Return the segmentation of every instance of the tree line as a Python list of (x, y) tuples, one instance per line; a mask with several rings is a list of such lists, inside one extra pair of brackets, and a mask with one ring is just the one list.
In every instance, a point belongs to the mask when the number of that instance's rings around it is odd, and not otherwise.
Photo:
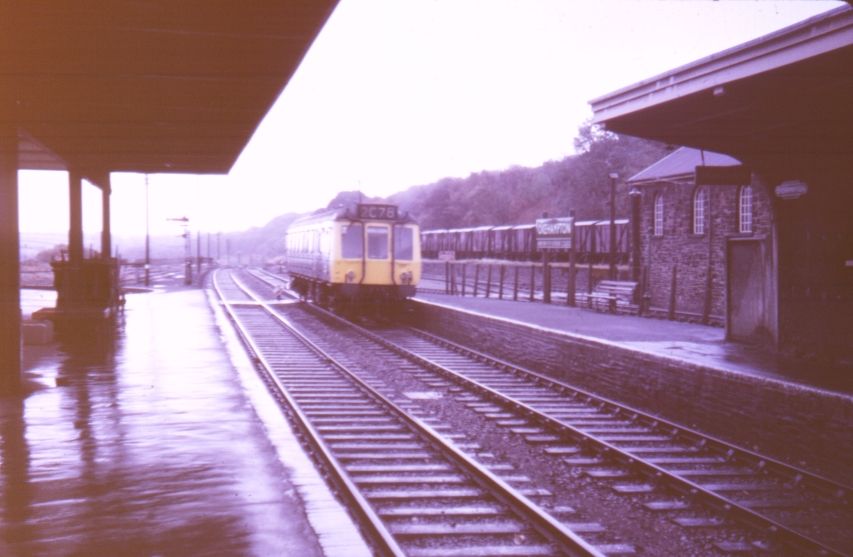
[(577, 154), (536, 167), (514, 167), (501, 171), (484, 171), (472, 174), (466, 178), (446, 178), (434, 183), (414, 187), (390, 197), (390, 201), (411, 214), (423, 229), (471, 227), (475, 226), (532, 223), (544, 213), (554, 216), (566, 216), (573, 210), (578, 220), (609, 218), (611, 172), (619, 175), (616, 184), (616, 216), (628, 217), (629, 206), (627, 179), (667, 154), (668, 146), (657, 142), (610, 133), (588, 123), (582, 126), (574, 143)]
[[(610, 173), (619, 173), (616, 188), (616, 213), (618, 217), (628, 217), (629, 207), (627, 179), (667, 154), (669, 149), (666, 145), (643, 139), (609, 133), (587, 122), (579, 130), (574, 142), (576, 154), (535, 167), (512, 167), (505, 170), (476, 172), (465, 178), (445, 178), (433, 183), (413, 186), (386, 199), (367, 197), (357, 191), (342, 191), (326, 207), (346, 206), (359, 202), (393, 203), (412, 216), (423, 229), (448, 228), (532, 223), (544, 213), (554, 216), (568, 216), (571, 210), (579, 220), (609, 218)], [(300, 215), (288, 214), (276, 218), (265, 226), (238, 233), (224, 235), (232, 252), (272, 257), (281, 255), (284, 234), (289, 223)]]

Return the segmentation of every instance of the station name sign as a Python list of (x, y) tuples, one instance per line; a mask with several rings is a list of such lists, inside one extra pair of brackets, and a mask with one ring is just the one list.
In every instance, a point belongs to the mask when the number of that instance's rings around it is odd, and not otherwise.
[(398, 207), (394, 205), (370, 204), (358, 204), (357, 209), (358, 217), (362, 219), (389, 220), (396, 220), (398, 217)]
[(537, 219), (536, 223), (537, 239), (537, 249), (547, 249), (564, 250), (572, 248), (572, 233), (573, 217), (560, 217), (554, 218)]
[(775, 187), (774, 191), (777, 197), (788, 200), (793, 199), (797, 199), (808, 193), (808, 184), (801, 180), (788, 180), (782, 182)]

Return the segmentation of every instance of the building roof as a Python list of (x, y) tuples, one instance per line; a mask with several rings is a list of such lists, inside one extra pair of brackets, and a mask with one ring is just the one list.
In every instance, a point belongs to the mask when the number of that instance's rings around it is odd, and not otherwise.
[(781, 159), (790, 155), (848, 157), (853, 150), (853, 69), (853, 7), (842, 6), (792, 26), (619, 90), (591, 101), (595, 121), (611, 131), (730, 154), (747, 164), (770, 157)]
[(709, 166), (720, 167), (737, 166), (741, 164), (737, 159), (724, 154), (701, 150), (688, 147), (681, 147), (651, 165), (630, 178), (627, 182), (633, 185), (640, 185), (667, 180), (671, 181), (686, 178), (693, 178), (696, 166)]
[(86, 0), (71, 2), (34, 2), (30, 0), (10, 0), (0, 4), (0, 120), (18, 126), (20, 169), (77, 169), (85, 175), (114, 171), (211, 173), (227, 173), (294, 71), (336, 4), (335, 0), (254, 0), (247, 2), (227, 0)]

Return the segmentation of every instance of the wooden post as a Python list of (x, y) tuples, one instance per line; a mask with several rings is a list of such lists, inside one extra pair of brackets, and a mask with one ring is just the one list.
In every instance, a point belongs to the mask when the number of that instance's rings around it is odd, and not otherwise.
[(504, 290), (505, 269), (505, 265), (501, 264), (499, 272), (499, 299), (503, 300)]
[(530, 271), (530, 284), (529, 286), (530, 290), (529, 295), (529, 299), (531, 302), (534, 301), (535, 285), (535, 264), (531, 264)]
[(712, 285), (713, 263), (713, 242), (714, 222), (713, 199), (713, 190), (709, 188), (707, 194), (708, 234), (708, 266), (702, 324), (708, 324), (710, 316), (712, 301)]
[(616, 261), (616, 239), (615, 216), (615, 195), (616, 181), (619, 175), (615, 173), (610, 173), (610, 202), (609, 206), (610, 210), (609, 237), (609, 271), (608, 278), (611, 280), (617, 280)]
[(492, 281), (492, 273), (493, 265), (489, 264), (487, 267), (487, 278), (485, 295), (486, 299), (490, 297), (490, 293)]
[(462, 266), (454, 261), (451, 265), (451, 293), (457, 295), (461, 294), (462, 287), (461, 285), (463, 277), (460, 276), (460, 273), (464, 274), (464, 263)]
[(473, 291), (472, 296), (477, 297), (479, 285), (480, 263), (475, 264), (475, 273), (474, 278)]
[(576, 304), (575, 288), (576, 290), (576, 256), (577, 252), (576, 247), (576, 243), (577, 239), (575, 223), (575, 212), (570, 210), (570, 217), (572, 218), (571, 231), (571, 245), (569, 249), (569, 265), (567, 281), (567, 297), (566, 301), (567, 305), (574, 307)]
[(547, 249), (543, 251), (543, 303), (551, 303), (551, 276), (550, 257), (550, 253)]
[(450, 261), (445, 261), (445, 294), (452, 294), (451, 283), (451, 266)]
[(677, 274), (677, 264), (674, 264), (672, 270), (671, 289), (670, 294), (670, 298), (669, 311), (668, 318), (671, 320), (675, 319), (676, 303)]
[(518, 300), (519, 282), (519, 271), (520, 267), (516, 264), (514, 267), (514, 279), (513, 296), (513, 300), (516, 301)]
[(587, 290), (588, 294), (591, 294), (593, 289), (593, 264), (591, 256), (588, 263), (588, 271)]
[(464, 297), (466, 293), (466, 276), (467, 274), (466, 269), (466, 265), (464, 262), (462, 265), (462, 280), (461, 295)]

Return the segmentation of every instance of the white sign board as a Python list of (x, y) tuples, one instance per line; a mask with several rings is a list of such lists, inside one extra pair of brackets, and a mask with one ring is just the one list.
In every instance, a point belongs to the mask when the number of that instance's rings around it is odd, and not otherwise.
[(808, 185), (806, 182), (799, 180), (788, 180), (781, 183), (775, 187), (775, 193), (777, 197), (784, 199), (796, 199), (804, 195), (808, 192)]
[(571, 249), (572, 245), (571, 241), (571, 237), (565, 238), (559, 238), (537, 237), (537, 249), (542, 249), (565, 250)]
[(564, 250), (572, 248), (572, 230), (573, 218), (569, 217), (562, 217), (558, 218), (551, 218), (537, 219), (536, 223), (537, 239), (537, 249), (547, 249)]

